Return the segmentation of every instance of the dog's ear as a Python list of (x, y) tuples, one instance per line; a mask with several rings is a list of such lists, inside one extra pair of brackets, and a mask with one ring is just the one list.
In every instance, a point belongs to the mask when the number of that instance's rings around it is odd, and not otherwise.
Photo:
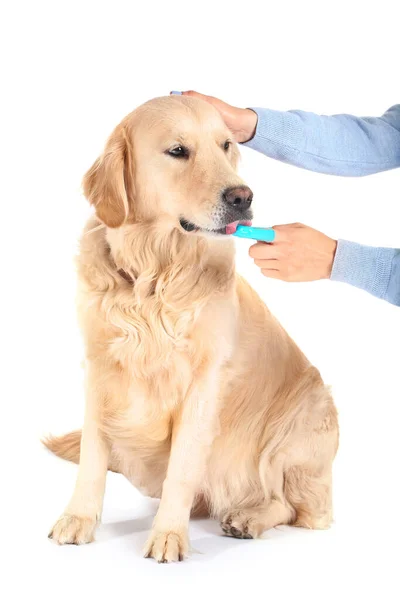
[(98, 217), (107, 227), (116, 228), (122, 225), (133, 212), (133, 195), (134, 189), (133, 172), (134, 162), (132, 142), (124, 126), (120, 125), (109, 138), (103, 153), (95, 162), (83, 178), (83, 190), (86, 197), (95, 208)]

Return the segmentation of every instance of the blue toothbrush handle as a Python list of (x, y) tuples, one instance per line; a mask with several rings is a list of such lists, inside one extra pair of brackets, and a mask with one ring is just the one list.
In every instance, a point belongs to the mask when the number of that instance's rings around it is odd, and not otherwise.
[(235, 235), (233, 236), (249, 239), (271, 243), (275, 240), (275, 231), (272, 229), (267, 229), (256, 227), (249, 226), (245, 225), (238, 225), (236, 232), (231, 235)]

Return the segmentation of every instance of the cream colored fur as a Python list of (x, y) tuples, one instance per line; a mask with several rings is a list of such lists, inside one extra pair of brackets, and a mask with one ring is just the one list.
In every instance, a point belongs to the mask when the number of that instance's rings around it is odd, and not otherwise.
[[(268, 528), (287, 523), (312, 528), (327, 528), (332, 520), (331, 470), (338, 443), (337, 415), (332, 399), (320, 376), (247, 283), (235, 274), (233, 241), (227, 237), (184, 231), (178, 223), (181, 215), (205, 228), (212, 228), (223, 189), (243, 184), (236, 172), (237, 150), (233, 142), (224, 150), (223, 143), (231, 137), (214, 108), (194, 98), (172, 97), (153, 100), (126, 117), (111, 136), (102, 155), (84, 178), (84, 192), (98, 214), (86, 226), (81, 242), (78, 266), (80, 288), (79, 315), (86, 347), (86, 410), (83, 431), (47, 440), (46, 445), (58, 455), (79, 463), (77, 483), (71, 501), (50, 534), (59, 544), (90, 542), (101, 515), (107, 468), (122, 473), (145, 494), (162, 499), (144, 554), (162, 562), (182, 559), (189, 551), (188, 528), (190, 514), (206, 512), (221, 521), (224, 533), (238, 537), (257, 537)], [(178, 143), (190, 148), (189, 159), (175, 159), (165, 152)]]

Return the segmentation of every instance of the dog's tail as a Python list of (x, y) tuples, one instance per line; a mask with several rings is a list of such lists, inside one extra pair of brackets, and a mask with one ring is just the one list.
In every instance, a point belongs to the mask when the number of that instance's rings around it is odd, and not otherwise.
[[(41, 441), (45, 447), (57, 456), (65, 460), (78, 464), (80, 459), (80, 449), (82, 433), (81, 430), (77, 430), (64, 435), (55, 437), (51, 436), (45, 438)], [(108, 470), (118, 473), (120, 472), (116, 460), (111, 457), (110, 462), (108, 466)]]
[(50, 436), (42, 440), (42, 442), (46, 448), (59, 457), (66, 460), (79, 464), (80, 454), (80, 448), (82, 432), (78, 430), (58, 437)]

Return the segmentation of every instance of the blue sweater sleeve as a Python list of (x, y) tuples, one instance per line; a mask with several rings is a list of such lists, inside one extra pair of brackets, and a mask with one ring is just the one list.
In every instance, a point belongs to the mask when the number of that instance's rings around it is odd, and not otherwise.
[(344, 282), (362, 289), (377, 297), (385, 300), (400, 307), (400, 249), (370, 247), (339, 239), (331, 275), (332, 280)]
[(400, 167), (400, 103), (390, 108), (380, 117), (358, 117), (347, 115), (322, 116), (298, 110), (283, 112), (260, 108), (252, 108), (259, 115), (255, 136), (245, 145), (275, 159), (309, 170), (338, 176), (362, 176)]

